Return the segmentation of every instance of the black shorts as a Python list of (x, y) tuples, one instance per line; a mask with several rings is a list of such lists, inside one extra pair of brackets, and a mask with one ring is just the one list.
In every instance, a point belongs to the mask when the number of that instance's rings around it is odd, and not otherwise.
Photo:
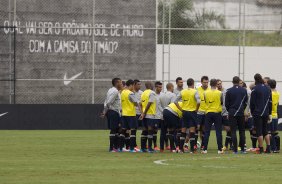
[(272, 122), (270, 123), (268, 123), (268, 132), (273, 133), (277, 132), (278, 128), (278, 119), (272, 119)]
[(205, 116), (207, 115), (203, 114), (197, 114), (197, 122), (198, 126), (204, 126), (205, 124), (205, 119), (206, 117)]
[(197, 127), (197, 112), (195, 111), (183, 111), (183, 117), (182, 128), (186, 128)]
[(258, 137), (261, 136), (266, 136), (268, 132), (267, 129), (268, 116), (253, 116), (254, 126), (256, 128), (256, 132)]
[(120, 118), (121, 120), (119, 113), (115, 111), (111, 110), (108, 110), (106, 114), (108, 125), (108, 129), (115, 129), (119, 128), (120, 122)]
[(158, 119), (144, 118), (143, 121), (143, 127), (146, 128), (150, 127), (157, 128), (158, 128), (159, 124), (159, 120)]
[(164, 123), (166, 124), (169, 129), (173, 129), (174, 127), (174, 129), (178, 127), (180, 127), (180, 118), (177, 116), (173, 114), (173, 113), (166, 109), (164, 109), (163, 113)]
[(122, 116), (123, 123), (122, 124), (122, 128), (125, 129), (129, 129), (127, 130), (133, 129), (137, 129), (138, 126), (136, 116)]

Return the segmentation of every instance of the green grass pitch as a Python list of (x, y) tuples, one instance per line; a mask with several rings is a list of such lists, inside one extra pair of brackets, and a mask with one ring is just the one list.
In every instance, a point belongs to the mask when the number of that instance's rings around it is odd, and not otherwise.
[[(130, 183), (158, 183), (163, 184), (167, 183), (171, 184), (175, 183), (179, 184), (186, 183), (214, 183), (218, 184), (225, 183), (229, 184), (246, 183), (264, 184), (269, 183), (273, 184), (278, 183), (282, 183), (282, 154), (258, 155), (250, 153), (246, 155), (234, 155), (230, 153), (223, 155), (217, 155), (215, 137), (214, 131), (212, 132), (208, 154), (206, 155), (197, 154), (193, 155), (188, 154), (156, 153), (152, 154), (146, 153), (108, 153), (108, 131), (87, 130), (83, 131), (6, 131), (0, 131), (0, 184), (8, 184), (12, 183), (25, 184), (57, 183), (64, 184), (94, 184), (121, 183), (125, 184)], [(246, 131), (247, 139), (247, 145), (250, 145), (249, 135)]]

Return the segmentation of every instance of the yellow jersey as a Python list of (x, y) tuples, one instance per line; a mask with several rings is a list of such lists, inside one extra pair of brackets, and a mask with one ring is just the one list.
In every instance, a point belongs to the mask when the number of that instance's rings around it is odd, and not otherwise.
[(186, 111), (196, 111), (197, 109), (197, 101), (195, 97), (195, 96), (197, 92), (197, 90), (195, 89), (187, 88), (189, 89), (185, 89), (180, 92), (181, 94), (183, 105), (182, 109)]
[(276, 119), (278, 118), (278, 114), (277, 111), (279, 102), (280, 94), (278, 91), (272, 91), (272, 118)]
[[(153, 93), (153, 91), (149, 89), (148, 89), (144, 91), (141, 96), (142, 111), (144, 112), (148, 103), (149, 103), (151, 93)], [(155, 115), (156, 113), (156, 100), (154, 100), (154, 101), (151, 105), (147, 112), (147, 115)]]
[(218, 113), (222, 112), (222, 108), (221, 95), (222, 95), (221, 91), (217, 90), (209, 90), (205, 92), (204, 95), (206, 106), (206, 113), (212, 112), (217, 113)]
[[(176, 103), (172, 103), (167, 106), (169, 107), (176, 113), (177, 113), (179, 118), (182, 118), (183, 114), (182, 116), (182, 111), (180, 111), (176, 105), (174, 104)], [(182, 109), (183, 107), (183, 102), (178, 102), (178, 104)]]
[(130, 97), (128, 97), (132, 94), (134, 94), (133, 92), (127, 89), (124, 89), (121, 94), (121, 100), (122, 112), (122, 116), (136, 116), (136, 110), (135, 105), (134, 103), (130, 101)]
[(200, 100), (201, 100), (200, 105), (198, 111), (201, 112), (206, 112), (207, 106), (205, 102), (204, 94), (205, 92), (206, 91), (210, 90), (210, 88), (207, 88), (206, 90), (202, 88), (203, 87), (199, 87), (198, 89), (197, 87), (198, 94), (199, 92)]

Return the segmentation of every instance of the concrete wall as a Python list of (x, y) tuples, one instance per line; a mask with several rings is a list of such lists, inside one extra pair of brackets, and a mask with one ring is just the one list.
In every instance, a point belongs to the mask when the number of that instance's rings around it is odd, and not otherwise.
[[(95, 0), (51, 0), (47, 1), (43, 0), (17, 0), (16, 9), (11, 3), (11, 12), (16, 11), (16, 21), (14, 24), (19, 27), (25, 27), (17, 29), (16, 70), (16, 78), (21, 80), (17, 80), (16, 85), (16, 103), (92, 103), (93, 85), (92, 78), (99, 79), (108, 79), (113, 77), (132, 78), (155, 79), (155, 70), (156, 50), (155, 31), (145, 31), (141, 27), (156, 27), (156, 1), (150, 0)], [(12, 21), (9, 22), (9, 0), (1, 1), (0, 12), (0, 26), (13, 25)], [(5, 55), (1, 52), (0, 57), (1, 64), (0, 71), (0, 79), (9, 78), (9, 55)], [(95, 82), (95, 100), (97, 101), (104, 98), (106, 90), (110, 84), (109, 82)], [(9, 33), (9, 29), (0, 29), (0, 34), (1, 50), (8, 54)], [(9, 82), (0, 82), (0, 103), (8, 103), (9, 91)], [(68, 85), (64, 85), (63, 79), (65, 75), (69, 78), (81, 73), (76, 79), (88, 79), (85, 81), (76, 81), (72, 82)], [(96, 29), (93, 37), (92, 29), (78, 29), (84, 26), (90, 27), (94, 25), (103, 29)], [(26, 28), (25, 26), (39, 26), (37, 30)], [(59, 79), (56, 81), (33, 80), (36, 79)], [(74, 34), (81, 30), (83, 30), (82, 35)], [(67, 29), (69, 25), (74, 26), (75, 29)], [(65, 28), (60, 29), (51, 29), (58, 26)], [(42, 30), (42, 24), (49, 28)], [(15, 18), (12, 12), (11, 21)], [(132, 30), (124, 29), (124, 27), (129, 28), (133, 28)], [(111, 29), (105, 29), (105, 27), (114, 27)], [(64, 45), (70, 49), (65, 49)], [(134, 30), (136, 34), (131, 33)], [(63, 49), (59, 49), (61, 45)], [(93, 61), (95, 64), (93, 68)]]

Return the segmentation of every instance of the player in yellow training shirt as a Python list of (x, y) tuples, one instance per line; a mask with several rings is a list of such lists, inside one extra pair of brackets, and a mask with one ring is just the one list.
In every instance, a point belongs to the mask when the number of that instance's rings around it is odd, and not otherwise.
[[(182, 117), (182, 111), (174, 104), (176, 103), (171, 103), (164, 109), (163, 113), (164, 123), (166, 124), (167, 128), (167, 135), (168, 139), (170, 142), (170, 148), (171, 152), (176, 152), (175, 143), (175, 139), (174, 139), (176, 128), (178, 128), (180, 125), (180, 120)], [(183, 107), (183, 103), (182, 102), (178, 102), (178, 106), (181, 108)]]
[(145, 136), (147, 136), (148, 140), (148, 152), (153, 153), (151, 152), (155, 152), (153, 148), (152, 150), (153, 136), (153, 134), (155, 130), (157, 107), (156, 98), (156, 94), (153, 90), (153, 83), (151, 82), (146, 82), (145, 84), (146, 90), (142, 93), (141, 98), (141, 105), (143, 113), (141, 115), (141, 119), (143, 119), (143, 129), (148, 131), (147, 135), (143, 135), (144, 137), (145, 138), (141, 139), (141, 150), (142, 152), (146, 152), (146, 144), (147, 140)]
[(125, 135), (127, 130), (130, 130), (130, 152), (136, 152), (134, 148), (135, 148), (136, 142), (136, 132), (138, 125), (136, 115), (136, 110), (135, 106), (137, 106), (141, 111), (141, 108), (135, 95), (133, 91), (134, 81), (130, 79), (131, 80), (126, 81), (126, 88), (122, 91), (121, 96), (122, 117), (122, 131), (120, 135), (120, 151), (126, 151), (124, 149)]
[(199, 94), (201, 102), (200, 101), (200, 106), (197, 113), (197, 120), (198, 126), (196, 132), (196, 143), (198, 138), (198, 134), (200, 131), (201, 144), (201, 148), (203, 148), (204, 138), (205, 127), (205, 122), (206, 106), (204, 98), (204, 92), (211, 89), (208, 87), (209, 81), (209, 80), (208, 76), (202, 76), (201, 79), (201, 86), (197, 88), (197, 90)]
[(278, 109), (280, 94), (276, 89), (276, 82), (274, 79), (270, 79), (269, 81), (268, 79), (268, 84), (271, 89), (272, 93), (272, 111), (271, 115), (272, 117), (272, 121), (267, 125), (269, 126), (268, 130), (271, 135), (271, 151), (274, 153), (279, 153), (280, 151), (280, 138), (278, 128)]
[(214, 124), (216, 129), (216, 133), (218, 149), (218, 154), (222, 154), (223, 153), (222, 148), (222, 120), (221, 116), (222, 108), (222, 93), (218, 90), (217, 89), (217, 80), (215, 79), (211, 79), (210, 84), (211, 88), (212, 89), (205, 92), (204, 95), (206, 107), (206, 112), (205, 129), (204, 148), (202, 152), (204, 154), (208, 153), (207, 152), (208, 145), (210, 133), (212, 126), (212, 124)]
[[(190, 141), (190, 145), (191, 147), (190, 152), (193, 153), (195, 152), (195, 148), (196, 142), (195, 133), (197, 126), (197, 112), (199, 108), (200, 104), (200, 99), (198, 91), (194, 88), (194, 80), (190, 77), (187, 81), (187, 83), (188, 89), (183, 89), (177, 96), (176, 101), (175, 99), (175, 104), (183, 113), (183, 119), (181, 132), (180, 143), (180, 152), (184, 152), (184, 144), (186, 136), (186, 130), (189, 129)], [(181, 100), (183, 104), (182, 108), (178, 105), (178, 101), (179, 103)]]

